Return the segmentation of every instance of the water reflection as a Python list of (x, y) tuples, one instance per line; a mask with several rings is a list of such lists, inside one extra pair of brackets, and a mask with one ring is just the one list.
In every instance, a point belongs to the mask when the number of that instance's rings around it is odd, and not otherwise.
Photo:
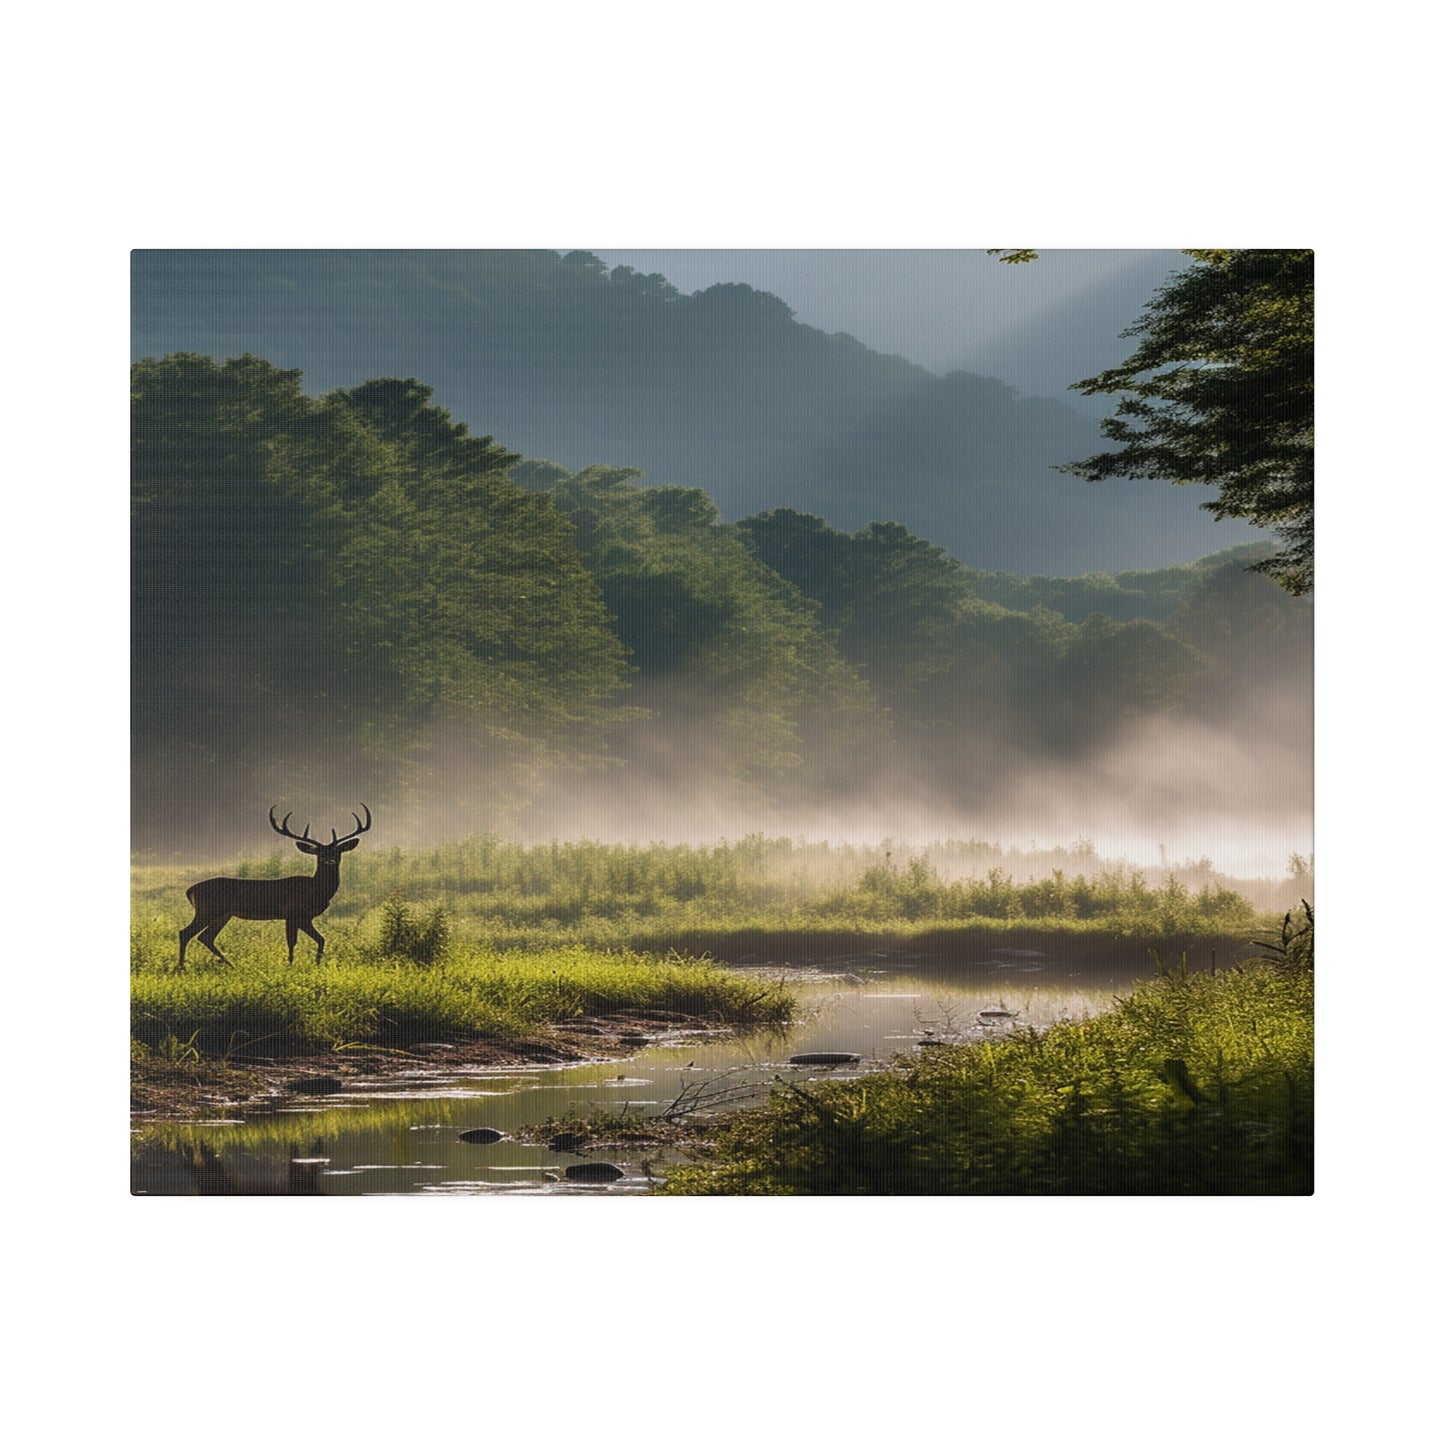
[[(568, 1114), (603, 1107), (655, 1116), (669, 1109), (720, 1111), (761, 1099), (775, 1079), (851, 1077), (881, 1068), (916, 1049), (1084, 1016), (1110, 1006), (1119, 988), (1036, 986), (1020, 978), (1002, 987), (997, 973), (971, 987), (919, 975), (860, 975), (857, 960), (850, 975), (792, 970), (791, 986), (802, 996), (801, 1018), (791, 1029), (734, 1038), (679, 1032), (630, 1058), (564, 1068), (448, 1069), (443, 1056), (398, 1077), (348, 1080), (342, 1093), (315, 1097), (288, 1096), (264, 1110), (217, 1123), (146, 1127), (135, 1136), (132, 1152), (132, 1192), (167, 1195), (266, 1195), (644, 1193), (678, 1156), (656, 1144), (633, 1143), (572, 1154), (515, 1138), (521, 1127), (556, 1121), (559, 1133)], [(569, 1163), (614, 1164), (622, 1175), (610, 1183), (566, 1176)], [(856, 1056), (856, 1063), (789, 1063), (795, 1055)], [(501, 1137), (483, 1146), (460, 1137), (475, 1130), (495, 1130)]]

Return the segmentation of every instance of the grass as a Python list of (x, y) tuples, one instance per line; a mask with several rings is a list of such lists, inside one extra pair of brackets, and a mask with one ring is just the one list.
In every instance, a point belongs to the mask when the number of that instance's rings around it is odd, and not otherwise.
[(133, 1148), (178, 1151), (197, 1157), (202, 1146), (221, 1144), (228, 1150), (254, 1154), (324, 1153), (340, 1133), (381, 1137), (419, 1125), (437, 1127), (450, 1122), (452, 1105), (451, 1100), (423, 1101), (412, 1099), (403, 1102), (371, 1101), (366, 1108), (327, 1113), (253, 1112), (231, 1121), (219, 1136), (214, 1123), (168, 1122), (142, 1125), (132, 1133)]
[[(750, 934), (795, 937), (823, 932), (905, 938), (966, 930), (993, 947), (1022, 932), (1089, 939), (1158, 940), (1171, 947), (1205, 939), (1247, 939), (1261, 924), (1255, 906), (1202, 860), (1177, 873), (1106, 865), (1088, 845), (1022, 855), (977, 842), (937, 844), (918, 849), (802, 843), (754, 836), (706, 847), (575, 842), (526, 846), (484, 836), (417, 852), (359, 852), (346, 860), (339, 893), (321, 923), (329, 937), (333, 925), (376, 936), (386, 928), (385, 909), (395, 900), (433, 910), (442, 907), (450, 934), (510, 950), (570, 944), (664, 952), (672, 948), (734, 956), (736, 941)], [(183, 891), (204, 869), (148, 866), (133, 871), (135, 917), (178, 929), (189, 917)], [(220, 867), (235, 876), (270, 877), (300, 870), (300, 862), (278, 852)]]
[[(555, 843), (529, 847), (485, 836), (417, 852), (360, 850), (343, 865), (339, 893), (319, 923), (328, 941), (321, 966), (305, 938), (288, 966), (281, 923), (231, 922), (220, 941), (232, 963), (224, 966), (193, 940), (184, 973), (177, 968), (177, 930), (190, 919), (184, 888), (208, 873), (206, 867), (138, 866), (132, 871), (133, 1038), (150, 1056), (182, 1063), (453, 1038), (522, 1038), (546, 1024), (631, 1008), (695, 1014), (738, 1026), (776, 1022), (791, 1006), (783, 995), (697, 958), (778, 960), (902, 944), (949, 954), (1012, 945), (1074, 957), (1117, 960), (1125, 951), (1143, 972), (1149, 949), (1239, 949), (1264, 922), (1242, 895), (1224, 886), (1205, 863), (1193, 864), (1194, 880), (1107, 867), (1086, 847), (1015, 858), (1025, 876), (1006, 874), (1002, 851), (977, 842), (914, 850), (798, 843), (755, 836), (707, 847)], [(266, 877), (304, 871), (304, 861), (279, 851), (210, 869), (235, 876)]]
[[(1085, 957), (1210, 956), (1209, 943), (1270, 956), (1208, 974), (1179, 965), (1093, 1018), (925, 1052), (862, 1080), (779, 1085), (766, 1103), (709, 1128), (709, 1162), (677, 1167), (663, 1191), (676, 1194), (1300, 1194), (1312, 1191), (1313, 913), (1269, 918), (1204, 868), (1191, 880), (1091, 865), (1011, 876), (983, 844), (901, 852), (749, 838), (708, 848), (556, 844), (528, 848), (483, 837), (416, 854), (379, 853), (348, 859), (334, 906), (319, 920), (329, 942), (320, 964), (305, 939), (288, 965), (281, 923), (232, 923), (223, 937), (229, 966), (194, 945), (186, 972), (176, 967), (177, 931), (190, 917), (183, 890), (206, 869), (147, 866), (134, 870), (131, 950), (133, 1055), (142, 1063), (198, 1077), (249, 1059), (473, 1038), (523, 1040), (567, 1019), (632, 1011), (693, 1015), (740, 1027), (785, 1022), (794, 1005), (786, 990), (688, 955), (785, 949), (811, 957), (900, 942), (944, 952), (1017, 945)], [(280, 853), (210, 871), (263, 877), (301, 870)]]
[(419, 1041), (481, 1038), (518, 1039), (545, 1025), (628, 1010), (677, 1012), (736, 1026), (777, 1022), (787, 1017), (792, 1004), (785, 992), (701, 961), (626, 953), (601, 954), (576, 945), (524, 953), (454, 946), (434, 965), (340, 949), (335, 961), (287, 963), (282, 949), (238, 946), (231, 966), (216, 965), (182, 972), (141, 962), (132, 975), (132, 1039), (152, 1056), (184, 1062), (198, 1057), (237, 1059), (332, 1051), (357, 1046), (406, 1047)]
[(933, 1050), (888, 1072), (846, 1082), (777, 1086), (765, 1106), (736, 1115), (717, 1132), (714, 1161), (675, 1169), (663, 1193), (692, 1195), (837, 1194), (1309, 1194), (1313, 1188), (1313, 971), (1297, 946), (1283, 957), (1212, 975), (1176, 970), (1140, 988), (1105, 1015), (985, 1042)]

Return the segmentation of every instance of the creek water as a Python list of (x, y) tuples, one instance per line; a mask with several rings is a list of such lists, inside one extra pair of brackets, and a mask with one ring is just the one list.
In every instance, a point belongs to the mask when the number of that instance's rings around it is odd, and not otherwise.
[[(1026, 958), (996, 961), (963, 977), (870, 966), (868, 960), (848, 960), (849, 968), (792, 969), (785, 976), (800, 1001), (798, 1020), (784, 1031), (727, 1036), (678, 1026), (628, 1058), (558, 1067), (448, 1068), (441, 1048), (413, 1068), (384, 1077), (348, 1079), (340, 1092), (320, 1097), (290, 1095), (261, 1109), (227, 1112), (212, 1123), (141, 1127), (131, 1147), (133, 1194), (498, 1195), (645, 1193), (679, 1156), (654, 1144), (622, 1144), (569, 1153), (514, 1138), (518, 1129), (597, 1109), (651, 1115), (694, 1105), (713, 1113), (763, 1099), (771, 1081), (858, 1077), (939, 1042), (979, 1039), (1021, 1026), (1043, 1027), (1106, 1009), (1130, 983), (1071, 980), (1046, 964)], [(622, 1177), (603, 1184), (567, 1178), (568, 1166), (601, 1162), (615, 1164)], [(857, 1054), (856, 1063), (792, 1064), (796, 1054)], [(468, 1142), (459, 1136), (482, 1128), (502, 1133), (495, 1143)]]

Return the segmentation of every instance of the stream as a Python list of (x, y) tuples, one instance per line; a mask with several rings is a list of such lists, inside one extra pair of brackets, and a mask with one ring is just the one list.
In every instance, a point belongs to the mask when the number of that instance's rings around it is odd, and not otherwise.
[[(733, 1036), (678, 1026), (628, 1058), (562, 1066), (448, 1069), (441, 1049), (412, 1069), (386, 1077), (348, 1079), (342, 1091), (322, 1097), (289, 1096), (209, 1122), (143, 1126), (132, 1146), (132, 1193), (142, 1195), (240, 1194), (244, 1195), (644, 1194), (680, 1155), (654, 1144), (629, 1144), (565, 1152), (513, 1138), (519, 1128), (602, 1107), (651, 1115), (689, 1105), (712, 1113), (761, 1101), (774, 1077), (792, 1080), (857, 1077), (938, 1042), (978, 1039), (1023, 1026), (1041, 1027), (1105, 1010), (1130, 983), (1075, 982), (1022, 953), (964, 978), (871, 966), (868, 959), (847, 959), (848, 969), (789, 969), (782, 974), (799, 998), (799, 1018), (788, 1030)], [(567, 1177), (569, 1166), (612, 1163), (621, 1176), (605, 1183)], [(800, 1054), (857, 1055), (856, 1062), (791, 1063)], [(477, 1143), (460, 1137), (470, 1131), (485, 1131)], [(757, 973), (775, 980), (781, 971), (773, 967)]]

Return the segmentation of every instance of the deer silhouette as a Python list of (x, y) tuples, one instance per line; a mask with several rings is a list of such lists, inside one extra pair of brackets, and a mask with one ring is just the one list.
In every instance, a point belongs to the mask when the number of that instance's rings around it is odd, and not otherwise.
[(325, 940), (313, 925), (313, 919), (326, 910), (339, 885), (340, 855), (358, 847), (359, 835), (371, 828), (372, 817), (364, 803), (365, 822), (353, 812), (356, 828), (340, 839), (333, 828), (330, 843), (309, 838), (309, 822), (298, 837), (288, 829), (289, 811), (278, 825), (273, 807), (269, 814), (272, 829), (293, 841), (301, 852), (316, 857), (316, 873), (272, 879), (211, 878), (192, 885), (185, 895), (195, 910), (193, 921), (179, 932), (179, 966), (183, 971), (188, 943), (196, 936), (222, 962), (230, 962), (216, 945), (216, 936), (231, 918), (285, 921), (289, 961), (293, 962), (298, 932), (303, 932), (317, 942), (317, 962), (321, 958)]

